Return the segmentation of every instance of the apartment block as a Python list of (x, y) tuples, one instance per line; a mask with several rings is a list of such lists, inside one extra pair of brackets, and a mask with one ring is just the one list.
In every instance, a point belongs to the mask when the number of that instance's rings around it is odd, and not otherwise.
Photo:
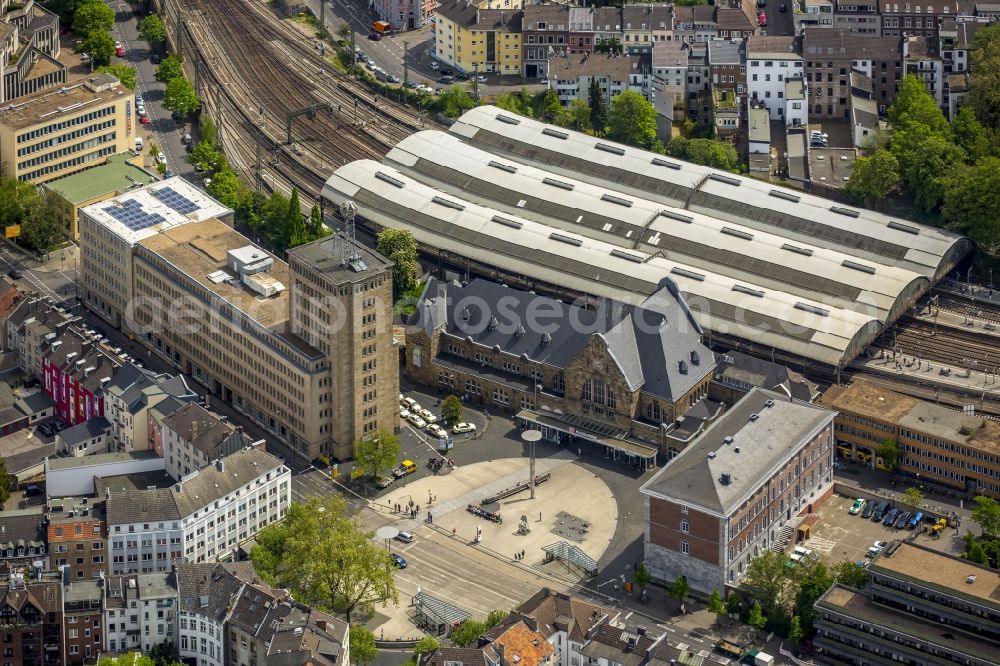
[(996, 571), (918, 544), (904, 541), (893, 543), (868, 566), (869, 582), (862, 591), (836, 584), (815, 603), (815, 660), (821, 664), (864, 664), (872, 666), (893, 666), (900, 663), (914, 663), (930, 666), (949, 666), (955, 664), (982, 666), (995, 664), (1000, 642), (997, 624), (1000, 619), (1000, 604), (995, 597), (1000, 580)]
[(91, 580), (64, 582), (63, 589), (65, 623), (64, 627), (63, 644), (66, 656), (66, 664), (72, 666), (95, 663), (99, 655), (106, 652), (104, 645), (103, 579)]
[[(35, 506), (27, 508), (0, 512), (0, 566), (11, 572), (20, 567), (32, 567), (36, 561), (42, 561), (44, 569), (48, 570), (50, 562), (46, 536), (46, 518), (44, 507)], [(8, 473), (12, 473), (10, 461), (8, 461)]]
[[(17, 103), (4, 106), (0, 111), (0, 159), (6, 166), (7, 175), (26, 182), (39, 183), (64, 176), (102, 161), (109, 155), (125, 152), (133, 147), (138, 121), (134, 116), (134, 94), (109, 74), (96, 74), (80, 82), (57, 89), (48, 89), (20, 98)], [(70, 220), (66, 220), (68, 234)]]
[(513, 611), (511, 616), (521, 619), (532, 629), (545, 636), (554, 650), (552, 666), (579, 666), (583, 661), (582, 650), (600, 625), (606, 622), (618, 620), (619, 612), (587, 601), (583, 598), (543, 588)]
[(467, 73), (494, 73), (510, 75), (519, 75), (521, 71), (521, 33), (523, 12), (518, 8), (507, 7), (493, 9), (486, 6), (501, 3), (491, 2), (479, 5), (463, 0), (451, 0), (436, 8), (434, 34), (435, 56), (441, 63)]
[(955, 16), (959, 13), (959, 0), (924, 0), (926, 2), (890, 0), (879, 0), (882, 23), (882, 35), (888, 37), (897, 37), (902, 35), (936, 37), (940, 22)]
[[(746, 54), (746, 82), (748, 95), (751, 100), (762, 102), (768, 109), (771, 120), (783, 120), (788, 124), (793, 124), (793, 118), (789, 118), (785, 96), (787, 83), (795, 80), (802, 81), (804, 76), (804, 60), (800, 52), (802, 41), (794, 37), (778, 36), (754, 36), (747, 41)], [(806, 106), (808, 100), (801, 100)]]
[(588, 102), (591, 83), (596, 81), (601, 94), (608, 104), (621, 92), (632, 90), (649, 98), (649, 81), (648, 68), (642, 68), (640, 56), (614, 56), (595, 53), (556, 58), (549, 60), (549, 87), (555, 89), (561, 103), (566, 106), (576, 99)]
[(70, 582), (94, 580), (100, 578), (108, 566), (106, 545), (107, 529), (106, 517), (103, 502), (87, 497), (62, 497), (49, 499), (47, 536), (55, 570), (67, 567), (66, 576)]
[(151, 449), (148, 423), (150, 409), (170, 397), (184, 403), (197, 400), (197, 393), (190, 388), (182, 375), (160, 375), (128, 362), (114, 373), (104, 391), (105, 413), (110, 422), (111, 430), (109, 450), (122, 452), (143, 451)]
[(163, 420), (162, 440), (164, 449), (163, 455), (166, 460), (166, 472), (172, 477), (178, 479), (187, 476), (219, 459), (241, 450), (251, 444), (250, 439), (246, 437), (241, 429), (221, 419), (198, 404), (190, 403), (176, 410)]
[(262, 528), (283, 518), (291, 502), (290, 471), (282, 461), (258, 448), (247, 448), (217, 461), (212, 465), (192, 473), (169, 488), (119, 490), (110, 486), (104, 486), (108, 528), (108, 548), (111, 559), (110, 574), (165, 572), (181, 562), (212, 562), (225, 558)]
[(59, 666), (66, 663), (65, 645), (63, 639), (64, 613), (63, 584), (58, 574), (43, 574), (39, 576), (16, 572), (8, 575), (0, 584), (0, 631), (3, 635), (4, 661), (19, 666)]
[(833, 12), (833, 27), (850, 31), (852, 33), (877, 37), (881, 36), (881, 21), (877, 0), (835, 0)]
[(114, 655), (130, 651), (140, 651), (144, 654), (149, 654), (153, 647), (167, 644), (176, 645), (177, 628), (177, 614), (179, 606), (177, 575), (173, 570), (160, 572), (124, 575), (112, 575), (102, 579), (102, 593), (101, 600), (105, 633), (105, 640), (102, 646), (104, 652)]
[(720, 38), (707, 41), (707, 57), (713, 91), (724, 92), (733, 96), (741, 106), (746, 98), (747, 90), (746, 46), (744, 39), (724, 39)]
[(856, 381), (848, 386), (833, 386), (821, 399), (822, 404), (838, 412), (835, 432), (840, 456), (850, 459), (857, 459), (876, 467), (882, 463), (875, 453), (880, 444), (888, 438), (898, 442), (900, 450), (898, 468), (901, 472), (967, 492), (978, 492), (1000, 498), (1000, 425), (994, 421), (900, 394), (863, 381)]
[(102, 416), (97, 416), (61, 431), (55, 435), (57, 453), (80, 457), (107, 452), (110, 439), (111, 423)]
[(645, 565), (655, 579), (668, 581), (684, 575), (692, 588), (706, 592), (738, 584), (745, 576), (750, 560), (769, 548), (782, 547), (779, 532), (798, 513), (811, 513), (832, 494), (833, 434), (833, 411), (772, 391), (754, 389), (714, 422), (662, 470), (642, 486), (646, 509)]
[(40, 347), (42, 387), (55, 403), (57, 415), (70, 426), (83, 423), (104, 414), (104, 392), (110, 383), (111, 377), (123, 363), (110, 348), (94, 340), (83, 331), (74, 327), (66, 326), (47, 336)]
[(853, 34), (846, 30), (829, 28), (806, 28), (802, 43), (806, 83), (809, 90), (810, 117), (849, 119), (851, 90), (850, 75), (852, 71), (857, 71), (872, 79), (873, 97), (882, 113), (895, 97), (897, 87), (904, 73), (903, 54), (899, 37), (886, 36), (876, 37)]

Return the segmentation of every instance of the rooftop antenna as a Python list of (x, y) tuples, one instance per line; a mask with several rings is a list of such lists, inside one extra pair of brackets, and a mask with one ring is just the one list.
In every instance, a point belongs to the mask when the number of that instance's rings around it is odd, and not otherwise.
[(346, 266), (358, 273), (368, 268), (363, 261), (357, 246), (355, 220), (358, 209), (357, 204), (348, 198), (340, 205), (340, 212), (345, 222), (343, 235), (336, 237), (334, 251), (342, 266)]

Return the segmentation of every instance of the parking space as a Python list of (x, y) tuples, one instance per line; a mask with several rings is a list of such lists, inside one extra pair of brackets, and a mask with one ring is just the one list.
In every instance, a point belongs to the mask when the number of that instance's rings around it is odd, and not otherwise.
[[(906, 538), (912, 533), (909, 529), (896, 529), (849, 512), (854, 499), (839, 495), (835, 495), (820, 509), (821, 519), (811, 530), (811, 537), (803, 544), (818, 554), (827, 565), (836, 564), (845, 559), (852, 561), (863, 560), (868, 549), (875, 541), (889, 541)], [(937, 541), (948, 543), (954, 530), (948, 529), (947, 534)], [(931, 542), (931, 538), (921, 533), (918, 540)], [(922, 523), (918, 529), (922, 530), (926, 523)]]

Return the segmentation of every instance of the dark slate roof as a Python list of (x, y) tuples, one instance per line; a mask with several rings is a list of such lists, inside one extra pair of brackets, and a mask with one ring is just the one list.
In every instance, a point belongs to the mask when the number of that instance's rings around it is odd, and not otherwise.
[(598, 628), (591, 640), (581, 649), (581, 654), (594, 660), (602, 658), (610, 662), (614, 662), (623, 666), (639, 666), (646, 661), (647, 652), (655, 643), (657, 639), (649, 634), (639, 635), (634, 628), (626, 628), (605, 623)]
[(614, 611), (591, 603), (581, 598), (544, 588), (520, 606), (513, 612), (520, 615), (535, 626), (536, 630), (548, 637), (560, 630), (565, 631), (571, 639), (583, 643), (590, 628), (604, 617), (616, 615)]
[(176, 410), (163, 420), (163, 425), (173, 431), (184, 441), (191, 443), (193, 447), (210, 456), (214, 455), (219, 445), (237, 430), (234, 426), (224, 421), (197, 403), (188, 403)]
[(62, 598), (62, 583), (49, 580), (42, 581), (26, 580), (24, 588), (11, 588), (9, 581), (4, 581), (3, 586), (0, 590), (0, 607), (8, 606), (19, 611), (28, 603), (43, 613), (61, 613), (63, 609)]
[(0, 550), (22, 546), (44, 546), (46, 539), (46, 518), (43, 505), (22, 510), (0, 512)]
[(15, 403), (26, 415), (32, 415), (54, 407), (55, 403), (51, 397), (43, 391), (38, 391), (29, 395), (23, 396)]
[(11, 455), (4, 458), (8, 474), (17, 474), (27, 469), (43, 463), (46, 458), (56, 455), (56, 445), (54, 441), (53, 442)]
[(442, 647), (429, 653), (422, 655), (418, 666), (444, 666), (448, 662), (456, 662), (464, 666), (490, 666), (486, 659), (482, 650), (475, 648), (464, 648)]
[(229, 621), (248, 633), (268, 642), (273, 638), (279, 621), (285, 617), (290, 611), (290, 607), (279, 605), (284, 594), (277, 594), (262, 585), (255, 586), (248, 583), (243, 585), (230, 614)]
[(219, 563), (199, 563), (177, 565), (177, 576), (180, 605), (180, 610), (202, 615), (220, 623), (225, 621), (233, 600), (243, 587), (244, 583)]
[(593, 334), (599, 335), (631, 388), (671, 400), (681, 395), (708, 373), (714, 365), (714, 358), (700, 340), (701, 331), (680, 295), (663, 286), (638, 307), (605, 300), (596, 311), (481, 279), (474, 280), (465, 286), (440, 282), (431, 278), (418, 302), (411, 324), (425, 329), (429, 333), (438, 328), (453, 337), (471, 340), (484, 347), (561, 368), (566, 367), (584, 347)]
[(716, 376), (720, 378), (727, 378), (762, 388), (784, 392), (794, 398), (811, 403), (819, 394), (818, 386), (799, 373), (793, 371), (785, 366), (736, 351), (730, 351), (719, 355)]
[(162, 400), (151, 408), (151, 412), (154, 412), (164, 418), (170, 415), (188, 403), (180, 399), (173, 396), (171, 396)]
[(61, 438), (67, 445), (71, 447), (109, 432), (111, 424), (105, 417), (101, 416), (89, 420), (66, 429), (60, 432), (57, 437)]

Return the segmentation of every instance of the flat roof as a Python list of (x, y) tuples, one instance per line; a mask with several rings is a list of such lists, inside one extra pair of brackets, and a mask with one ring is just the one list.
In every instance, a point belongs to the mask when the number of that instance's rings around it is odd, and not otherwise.
[(846, 386), (840, 385), (831, 386), (822, 396), (819, 401), (826, 406), (837, 411), (845, 411), (886, 421), (896, 421), (914, 407), (919, 401), (915, 398), (883, 388), (863, 380), (857, 380)]
[(98, 454), (79, 457), (57, 458), (50, 459), (48, 463), (48, 469), (53, 471), (58, 470), (79, 468), (107, 464), (130, 462), (159, 458), (154, 451), (135, 451), (133, 452), (117, 452)]
[(770, 122), (770, 115), (767, 108), (751, 108), (748, 115), (749, 131), (749, 140), (752, 142), (761, 142), (770, 143), (771, 139)]
[(87, 83), (92, 78), (98, 78), (100, 84), (106, 83), (100, 74), (57, 88), (46, 88), (33, 94), (18, 98), (0, 107), (0, 123), (16, 131), (39, 124), (56, 122), (64, 118), (80, 115), (88, 112), (93, 108), (101, 107), (128, 97), (134, 99), (132, 91), (119, 84), (114, 85), (104, 90), (96, 91)]
[(77, 205), (101, 197), (116, 196), (138, 186), (158, 181), (159, 177), (131, 162), (135, 155), (129, 152), (108, 157), (106, 162), (44, 184), (44, 187), (54, 191), (72, 204)]
[[(663, 156), (511, 114), (493, 106), (479, 106), (465, 113), (448, 131), (473, 144), (522, 163), (542, 164), (545, 168), (605, 187), (609, 181), (620, 191), (732, 221), (868, 259), (904, 268), (929, 277), (939, 277), (972, 247), (970, 240), (954, 233), (887, 216), (871, 210), (845, 206), (822, 197)], [(612, 151), (598, 146), (612, 145)]]
[(341, 231), (334, 234), (288, 250), (289, 257), (324, 275), (335, 284), (361, 282), (383, 273), (392, 267), (393, 263), (362, 243), (348, 239)]
[(755, 387), (728, 411), (716, 420), (691, 444), (641, 487), (644, 493), (699, 507), (727, 517), (763, 484), (807, 441), (833, 420), (836, 412), (814, 404), (794, 400), (783, 393)]
[(886, 550), (871, 563), (870, 570), (874, 573), (882, 572), (903, 576), (922, 585), (962, 597), (973, 598), (995, 609), (1000, 610), (1000, 572), (974, 564), (961, 558), (903, 541), (889, 556)]
[(811, 148), (809, 154), (809, 177), (812, 182), (819, 182), (829, 187), (843, 188), (850, 179), (857, 153), (854, 148)]
[(532, 276), (537, 281), (570, 290), (637, 304), (656, 291), (665, 279), (683, 293), (700, 325), (834, 365), (844, 362), (848, 350), (854, 350), (862, 337), (875, 334), (879, 321), (874, 317), (763, 287), (755, 282), (732, 279), (670, 258), (661, 252), (652, 255), (641, 250), (626, 250), (606, 242), (562, 232), (551, 226), (456, 198), (419, 182), (394, 168), (369, 160), (359, 160), (340, 167), (324, 185), (323, 196), (338, 204), (350, 199), (358, 205), (360, 215), (379, 226), (408, 228), (421, 246), (434, 248), (518, 275)]
[(81, 213), (105, 227), (132, 246), (147, 238), (182, 225), (230, 215), (234, 212), (179, 176), (129, 191), (114, 198), (82, 208)]

